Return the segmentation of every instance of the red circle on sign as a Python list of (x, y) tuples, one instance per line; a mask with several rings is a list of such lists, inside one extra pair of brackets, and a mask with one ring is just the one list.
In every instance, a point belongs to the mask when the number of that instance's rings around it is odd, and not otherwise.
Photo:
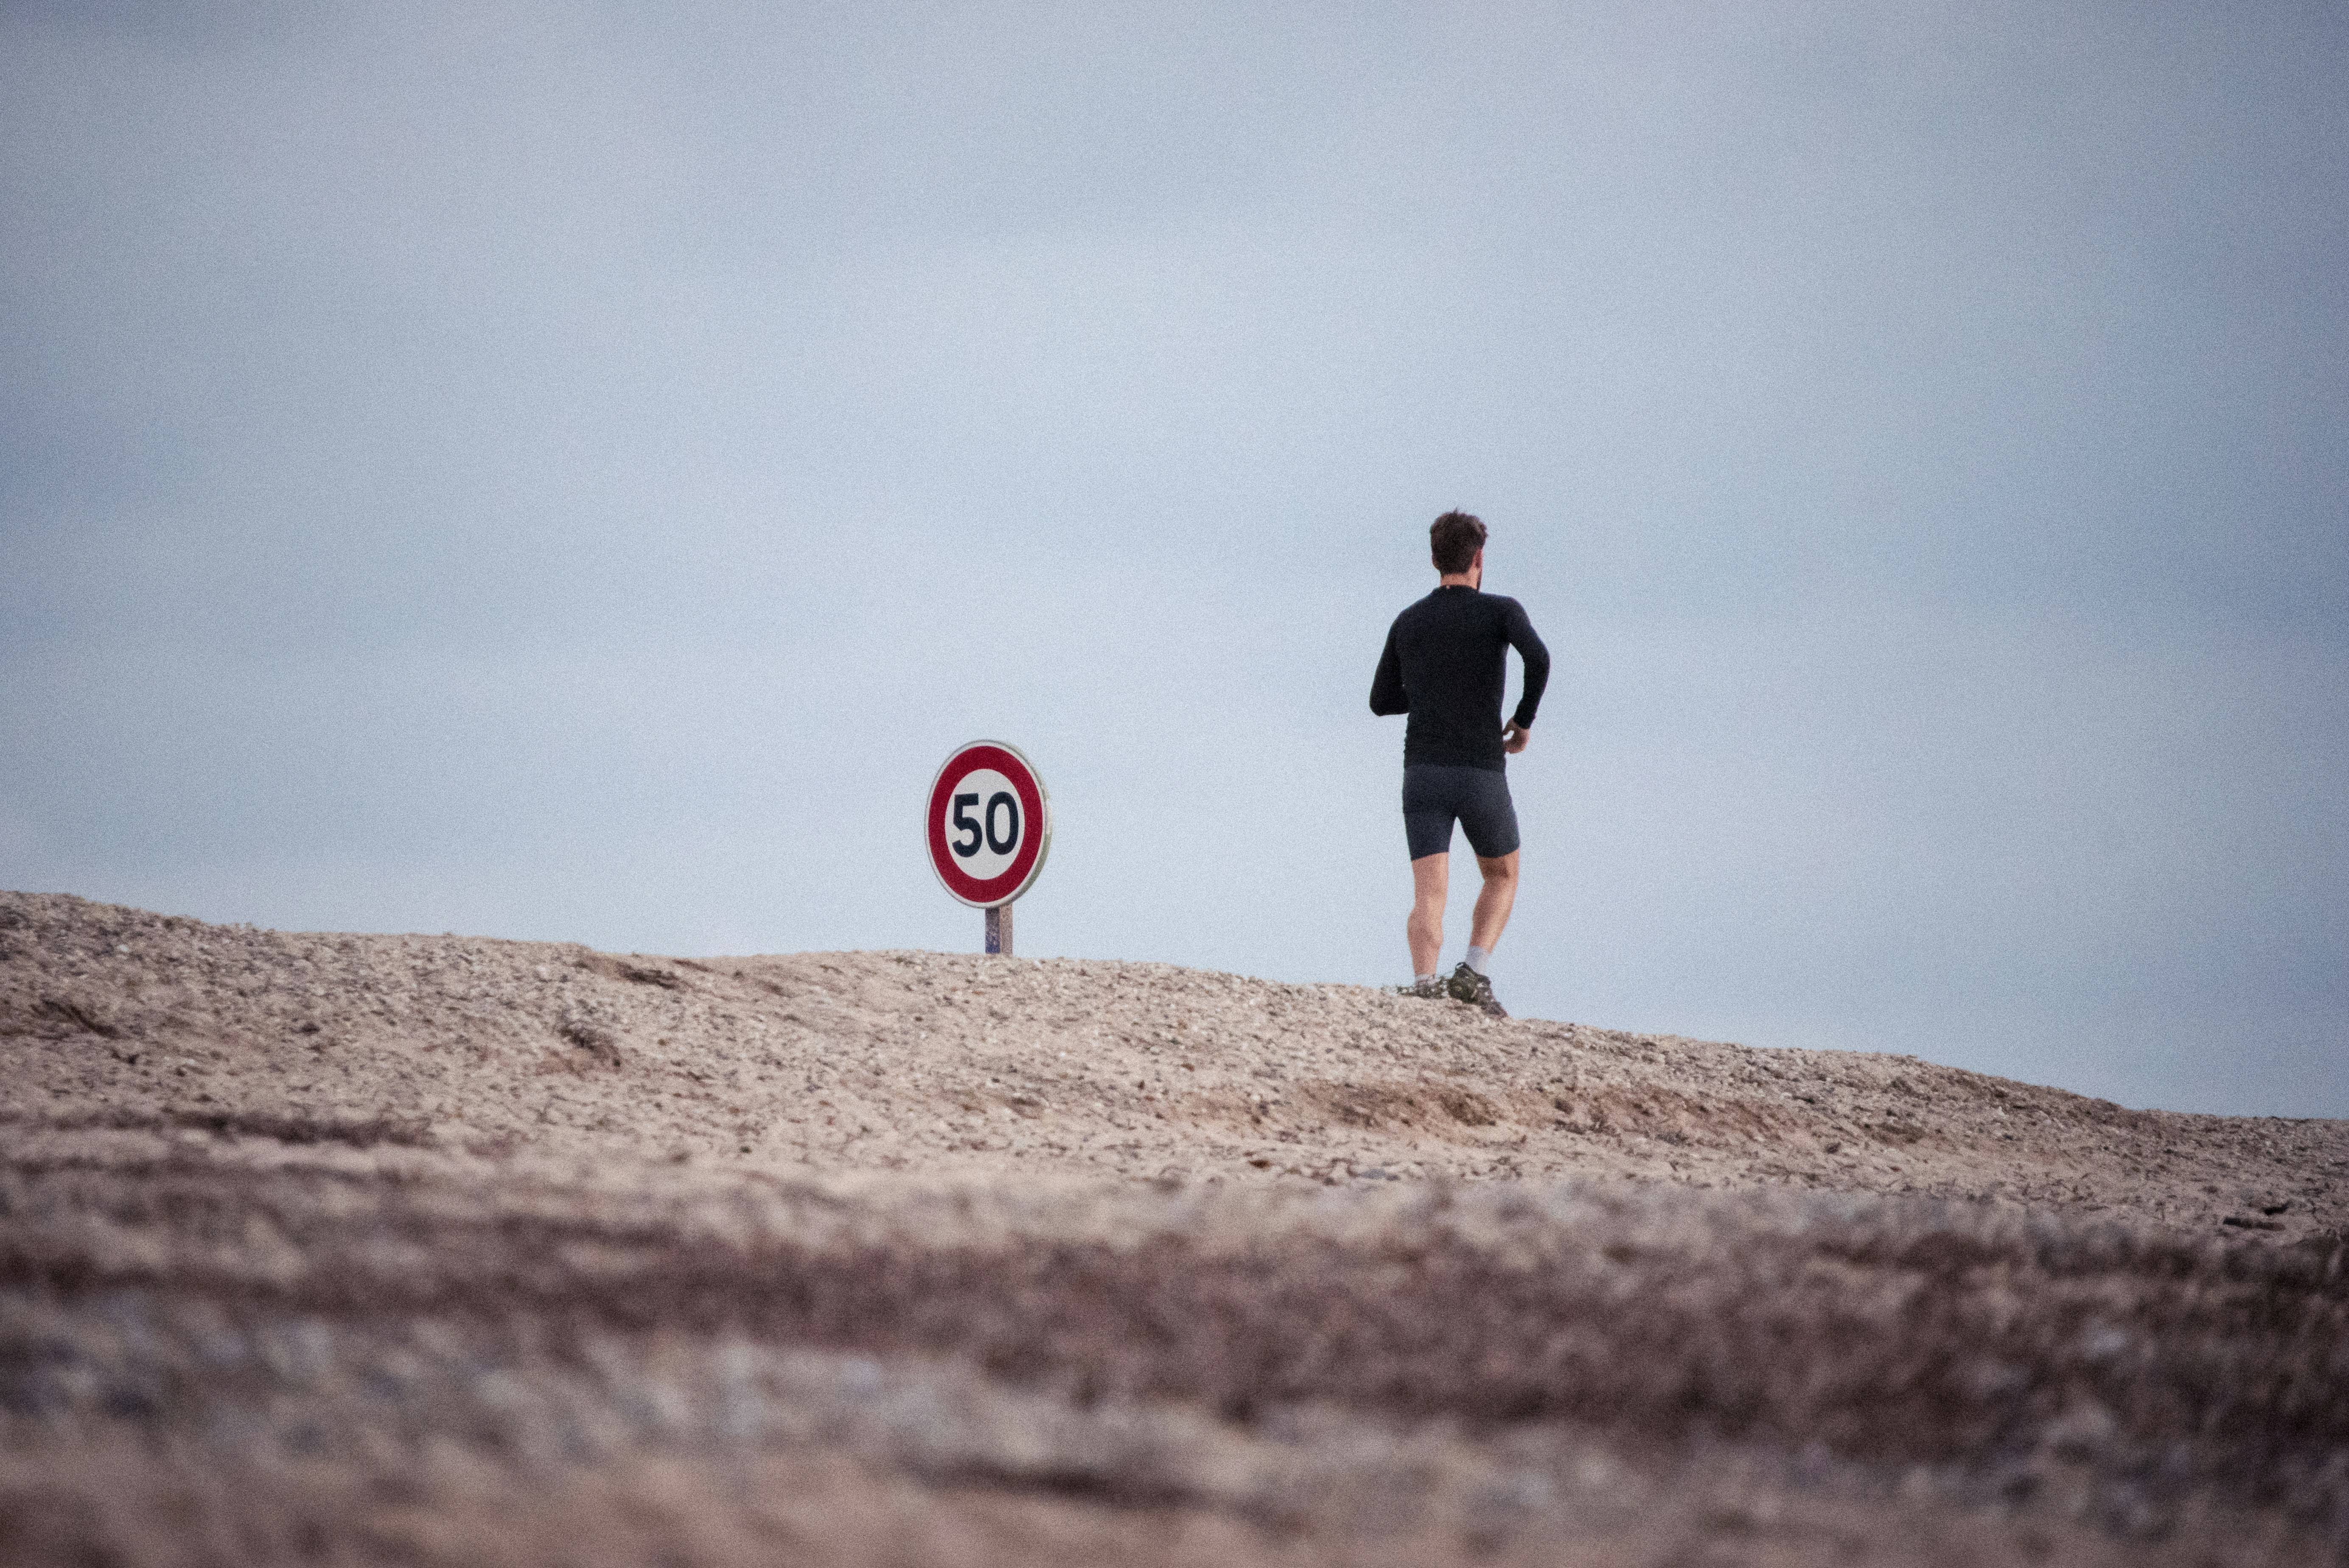
[[(952, 896), (972, 906), (991, 907), (1009, 903), (1026, 891), (1041, 868), (1050, 839), (1050, 800), (1032, 766), (1017, 748), (1000, 742), (977, 741), (957, 749), (940, 769), (929, 792), (925, 838), (935, 872)], [(986, 876), (972, 875), (962, 862), (988, 846), (996, 824), (991, 802), (983, 817), (966, 812), (961, 820), (961, 833), (978, 835), (977, 840), (957, 837), (957, 785), (981, 772), (1001, 775), (1018, 801), (1018, 821), (1012, 824), (1017, 841), (1007, 851), (1009, 859)], [(986, 857), (990, 864), (1002, 860), (1000, 853)]]

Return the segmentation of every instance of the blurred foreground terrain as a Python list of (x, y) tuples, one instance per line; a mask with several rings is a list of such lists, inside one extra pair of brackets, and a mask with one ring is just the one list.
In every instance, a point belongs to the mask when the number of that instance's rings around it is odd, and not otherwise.
[(277, 934), (40, 895), (0, 892), (0, 1561), (10, 1564), (476, 1563), (2275, 1563), (2349, 1559), (2349, 1124), (2151, 1113), (1894, 1057), (1757, 1049), (1477, 1014), (1353, 987), (1284, 985), (1149, 965), (884, 953), (688, 961), (472, 938)]

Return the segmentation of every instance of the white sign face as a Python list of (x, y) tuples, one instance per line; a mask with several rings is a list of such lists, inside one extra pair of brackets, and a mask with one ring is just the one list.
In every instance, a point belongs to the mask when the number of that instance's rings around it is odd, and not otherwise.
[(957, 780), (943, 800), (939, 828), (957, 868), (967, 876), (987, 882), (1004, 874), (1012, 865), (1028, 831), (1018, 789), (1008, 776), (993, 769), (981, 767)]

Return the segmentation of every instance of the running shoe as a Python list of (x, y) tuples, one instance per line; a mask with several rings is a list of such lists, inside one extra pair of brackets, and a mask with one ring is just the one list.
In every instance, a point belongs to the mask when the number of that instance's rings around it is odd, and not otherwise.
[(1395, 994), (1402, 996), (1431, 1000), (1444, 998), (1448, 995), (1444, 981), (1439, 976), (1431, 975), (1393, 988)]
[(1476, 1006), (1489, 1017), (1506, 1018), (1508, 1015), (1496, 999), (1488, 977), (1475, 971), (1464, 961), (1456, 967), (1446, 986), (1449, 995), (1455, 1000)]

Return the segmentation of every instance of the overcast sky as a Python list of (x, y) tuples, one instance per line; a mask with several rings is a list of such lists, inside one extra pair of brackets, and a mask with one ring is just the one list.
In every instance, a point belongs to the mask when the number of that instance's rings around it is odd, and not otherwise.
[[(982, 736), (1024, 747), (1053, 793), (1052, 860), (1018, 913), (1022, 953), (1162, 960), (1302, 981), (1407, 978), (1400, 726), (1365, 706), (1387, 622), (1430, 585), (1426, 524), (1458, 505), (1491, 525), (1487, 587), (1521, 599), (1556, 659), (1531, 748), (1509, 770), (1526, 838), (1525, 887), (1495, 978), (1518, 1013), (1777, 1046), (1885, 1048), (2165, 1109), (2349, 1116), (2349, 19), (2325, 5), (1011, 5), (0, 4), (0, 883), (276, 927), (481, 933), (679, 954), (978, 945), (980, 919), (936, 885), (918, 841), (926, 784), (952, 746)], [(1462, 848), (1445, 966), (1459, 956), (1475, 877)]]

